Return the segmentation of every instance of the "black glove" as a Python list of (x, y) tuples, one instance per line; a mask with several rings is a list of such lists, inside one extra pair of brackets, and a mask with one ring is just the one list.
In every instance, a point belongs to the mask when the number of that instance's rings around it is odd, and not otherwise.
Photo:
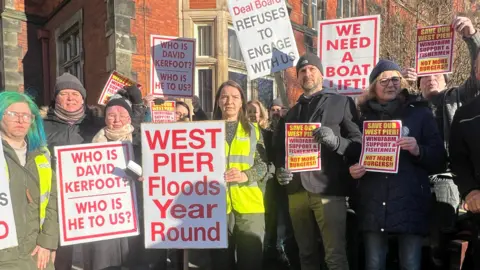
[(276, 173), (277, 181), (278, 181), (280, 185), (285, 185), (289, 184), (289, 182), (293, 180), (293, 174), (288, 170), (284, 168), (278, 168), (276, 169)]
[(329, 150), (334, 151), (338, 148), (339, 144), (339, 137), (334, 134), (332, 129), (328, 127), (324, 126), (321, 126), (313, 131), (313, 135), (315, 139), (318, 143), (323, 145), (329, 149)]
[(143, 100), (141, 91), (140, 90), (136, 85), (131, 85), (133, 86), (127, 86), (123, 88), (126, 90), (130, 97), (131, 102), (136, 105), (141, 104), (143, 104)]

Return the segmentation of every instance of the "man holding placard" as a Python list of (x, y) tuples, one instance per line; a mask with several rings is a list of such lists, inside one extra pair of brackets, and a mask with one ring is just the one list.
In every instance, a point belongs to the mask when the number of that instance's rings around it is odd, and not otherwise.
[[(321, 61), (316, 55), (308, 53), (300, 58), (296, 67), (298, 80), (304, 92), (295, 105), (280, 122), (274, 138), (274, 145), (279, 148), (276, 162), (278, 182), (286, 186), (289, 197), (289, 209), (292, 220), (295, 235), (300, 251), (302, 270), (320, 269), (320, 259), (316, 237), (313, 237), (316, 228), (312, 224), (316, 222), (321, 231), (326, 254), (325, 260), (330, 270), (343, 269), (349, 269), (346, 252), (346, 199), (349, 182), (348, 169), (344, 157), (358, 157), (360, 151), (359, 144), (361, 140), (361, 134), (356, 124), (357, 118), (354, 102), (351, 98), (340, 95), (331, 90), (322, 89), (323, 77), (323, 70)], [(310, 136), (314, 136), (316, 142), (321, 145), (320, 154), (321, 160), (326, 162), (321, 162), (321, 170), (293, 173), (285, 168), (286, 144), (285, 140), (286, 136), (285, 123), (313, 123), (320, 124), (319, 128), (314, 129)], [(315, 215), (315, 220), (312, 219), (311, 210)]]

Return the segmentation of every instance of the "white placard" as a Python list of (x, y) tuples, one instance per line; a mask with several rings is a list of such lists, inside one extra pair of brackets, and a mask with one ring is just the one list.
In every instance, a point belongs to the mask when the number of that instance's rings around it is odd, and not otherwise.
[(60, 234), (60, 241), (62, 246), (138, 235), (139, 233), (136, 205), (135, 190), (132, 180), (128, 179), (124, 171), (129, 160), (133, 159), (132, 145), (128, 142), (109, 142), (55, 147), (57, 163), (58, 206), (59, 212)]
[(349, 96), (353, 96), (360, 95), (369, 86), (369, 75), (377, 63), (379, 58), (380, 26), (380, 15), (353, 18), (319, 21), (318, 53), (323, 65), (323, 69), (324, 87), (337, 89), (339, 93)]
[(12, 205), (12, 201), (9, 186), (9, 180), (7, 174), (6, 162), (4, 155), (3, 146), (0, 142), (0, 214), (0, 250), (12, 247), (18, 246), (16, 229)]
[(144, 179), (145, 246), (149, 248), (167, 249), (206, 248), (227, 248), (227, 240), (226, 185), (224, 180), (225, 164), (225, 122), (213, 122), (192, 122), (153, 124), (142, 124), (142, 151)]
[(288, 11), (284, 0), (228, 0), (230, 14), (232, 17), (233, 24), (247, 69), (249, 79), (252, 80), (295, 66), (299, 58), (298, 52)]

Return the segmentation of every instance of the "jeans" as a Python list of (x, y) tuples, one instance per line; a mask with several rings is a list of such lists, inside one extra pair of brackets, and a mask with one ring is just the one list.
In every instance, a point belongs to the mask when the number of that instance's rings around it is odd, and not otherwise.
[[(384, 233), (368, 232), (364, 233), (365, 253), (366, 266), (364, 270), (386, 270), (386, 260), (388, 249), (388, 234)], [(421, 265), (422, 249), (423, 237), (418, 235), (400, 234), (398, 237), (400, 269), (403, 270), (421, 270)]]
[(289, 209), (294, 230), (294, 234), (299, 248), (301, 267), (302, 270), (319, 270), (321, 263), (320, 252), (317, 239), (314, 235), (317, 225), (320, 230), (323, 242), (325, 253), (325, 261), (329, 270), (348, 270), (349, 268), (346, 250), (346, 219), (347, 213), (346, 198), (338, 196), (326, 196), (303, 191), (289, 195)]

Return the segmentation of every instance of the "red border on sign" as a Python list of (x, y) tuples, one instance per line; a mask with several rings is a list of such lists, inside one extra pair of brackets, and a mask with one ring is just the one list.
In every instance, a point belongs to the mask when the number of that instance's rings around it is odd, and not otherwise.
[[(62, 225), (63, 229), (63, 242), (90, 239), (94, 239), (107, 236), (118, 235), (128, 233), (133, 233), (138, 231), (138, 221), (134, 223), (134, 228), (130, 230), (92, 235), (88, 235), (76, 237), (68, 238), (67, 233), (65, 218), (65, 204), (63, 188), (63, 174), (59, 174), (59, 186), (61, 199), (62, 203), (61, 208), (63, 220), (64, 221)], [(130, 152), (130, 147), (126, 144), (113, 144), (101, 146), (84, 146), (86, 147), (78, 146), (70, 148), (64, 148), (58, 151), (57, 155), (58, 163), (58, 171), (62, 173), (62, 164), (61, 162), (62, 152), (82, 150), (86, 150), (104, 148), (109, 148), (120, 147), (124, 148), (126, 153), (126, 157), (127, 161), (130, 160), (131, 153)], [(137, 220), (137, 214), (134, 203), (132, 203), (133, 220)], [(134, 194), (135, 193), (131, 192), (131, 196), (132, 202), (135, 202)]]
[[(159, 97), (188, 97), (193, 98), (194, 94), (195, 81), (196, 51), (195, 40), (180, 38), (174, 37), (160, 36), (156, 36), (152, 35), (151, 38), (151, 80), (150, 91), (152, 95)], [(173, 40), (177, 40), (185, 42), (191, 42), (193, 47), (192, 71), (192, 79), (191, 86), (192, 84), (191, 94), (183, 95), (166, 95), (163, 93), (159, 93), (155, 92), (154, 82), (155, 74), (155, 64), (154, 66), (155, 52), (154, 45), (156, 40), (164, 40), (168, 41)]]
[[(453, 62), (454, 54), (455, 34), (455, 30), (454, 30), (452, 25), (438, 25), (425, 27), (420, 27), (416, 29), (416, 43), (415, 64), (415, 71), (418, 75), (420, 77), (438, 74), (449, 74), (453, 72)], [(444, 27), (446, 26), (450, 26), (450, 28), (452, 33), (452, 37), (447, 39), (437, 39), (433, 41), (446, 40), (450, 40), (450, 49), (451, 53), (449, 66), (449, 70), (447, 71), (428, 72), (424, 73), (419, 73), (419, 66), (418, 64), (419, 60), (418, 55), (419, 57), (419, 47), (418, 34), (419, 30), (423, 29), (436, 28)]]
[[(319, 48), (318, 53), (319, 58), (322, 59), (322, 52), (323, 52), (322, 48), (323, 38), (322, 39), (323, 26), (327, 25), (338, 24), (353, 23), (357, 22), (374, 21), (374, 59), (373, 66), (377, 65), (378, 59), (378, 54), (377, 50), (378, 36), (379, 17), (375, 16), (369, 16), (365, 18), (355, 19), (338, 20), (330, 21), (319, 21), (319, 34), (318, 43), (317, 47)], [(341, 90), (338, 90), (340, 94), (345, 95), (359, 95), (362, 93), (354, 92), (341, 92)]]
[[(392, 173), (396, 173), (398, 172), (399, 160), (400, 151), (400, 147), (397, 147), (396, 154), (396, 159), (395, 166), (393, 170), (385, 169), (367, 169), (367, 171), (375, 172)], [(401, 138), (402, 136), (402, 130), (403, 126), (402, 121), (398, 120), (370, 120), (368, 121), (364, 121), (363, 123), (363, 127), (362, 134), (365, 129), (366, 124), (374, 122), (392, 122), (399, 123), (400, 125), (400, 135), (397, 137)], [(363, 158), (365, 149), (363, 146), (365, 145), (366, 141), (366, 137), (363, 133), (362, 138), (362, 148), (359, 162), (360, 164)], [(387, 135), (392, 137), (396, 137), (398, 136)]]
[[(288, 126), (293, 125), (313, 125), (317, 126), (317, 128), (321, 126), (321, 124), (319, 123), (285, 123), (285, 168), (292, 171), (293, 172), (305, 172), (310, 171), (321, 170), (321, 158), (319, 155), (318, 159), (318, 166), (316, 167), (312, 167), (304, 169), (297, 169), (291, 170), (288, 166), (288, 157), (289, 159), (288, 150), (288, 139), (291, 138), (296, 138), (292, 136), (288, 136)], [(321, 153), (321, 145), (319, 145), (319, 154)]]

